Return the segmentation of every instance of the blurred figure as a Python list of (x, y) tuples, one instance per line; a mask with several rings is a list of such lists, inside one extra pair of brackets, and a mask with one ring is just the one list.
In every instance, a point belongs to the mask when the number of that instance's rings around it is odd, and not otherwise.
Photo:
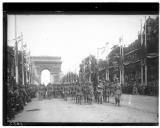
[(98, 104), (102, 104), (103, 100), (103, 85), (102, 81), (99, 81), (99, 83), (97, 89), (97, 100)]
[(109, 102), (110, 92), (111, 92), (110, 88), (110, 84), (109, 81), (105, 81), (104, 86), (103, 96), (104, 102)]
[(121, 85), (120, 84), (118, 78), (116, 80), (115, 93), (115, 105), (116, 105), (120, 106), (120, 102), (122, 91)]

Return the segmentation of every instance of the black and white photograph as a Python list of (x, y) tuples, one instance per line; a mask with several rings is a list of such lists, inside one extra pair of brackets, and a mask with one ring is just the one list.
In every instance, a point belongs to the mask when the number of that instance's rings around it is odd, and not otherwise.
[(61, 124), (66, 123), (95, 123), (99, 124), (103, 123), (107, 124), (140, 123), (148, 123), (159, 124), (159, 110), (158, 106), (159, 94), (159, 14), (131, 14), (117, 14), (77, 13), (69, 14), (57, 9), (56, 13), (41, 14), (41, 12), (37, 14), (33, 13), (8, 13), (6, 16), (6, 41), (3, 41), (3, 45), (6, 45), (4, 56), (6, 71), (3, 75), (4, 80), (3, 83), (3, 99), (5, 103), (5, 119), (8, 125), (22, 125), (26, 123), (57, 123)]

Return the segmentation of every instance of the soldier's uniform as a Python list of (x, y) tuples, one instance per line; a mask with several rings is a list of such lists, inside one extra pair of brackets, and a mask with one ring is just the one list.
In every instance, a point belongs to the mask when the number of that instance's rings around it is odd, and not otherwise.
[(136, 83), (134, 83), (133, 88), (133, 93), (132, 91), (133, 95), (137, 95), (138, 94), (138, 90), (136, 86)]
[(72, 93), (74, 102), (76, 99), (76, 82), (75, 85), (73, 87), (73, 92)]
[(55, 85), (55, 98), (59, 97), (58, 96), (58, 88), (56, 84)]
[(82, 89), (78, 83), (76, 86), (76, 102), (77, 104), (81, 104), (82, 96)]
[(115, 105), (121, 106), (120, 105), (120, 100), (122, 92), (121, 86), (120, 83), (117, 82), (115, 93)]
[(97, 89), (97, 93), (98, 103), (102, 104), (103, 100), (103, 86), (102, 82), (100, 82)]
[(103, 92), (104, 102), (109, 102), (110, 91), (110, 87), (109, 82), (105, 82), (104, 91)]
[(64, 88), (63, 92), (64, 96), (64, 100), (67, 101), (68, 93), (68, 86), (67, 84)]
[(47, 96), (50, 100), (51, 99), (52, 91), (52, 89), (51, 84), (48, 84), (47, 87)]
[(54, 83), (52, 87), (53, 98), (55, 98), (55, 88)]
[(83, 86), (83, 89), (82, 92), (83, 90), (84, 102), (87, 103), (87, 85), (85, 84), (87, 84), (86, 82)]
[(39, 87), (39, 100), (42, 100), (43, 98), (43, 86), (41, 84)]
[(92, 104), (93, 92), (93, 88), (91, 83), (89, 83), (88, 90), (87, 99), (89, 104)]

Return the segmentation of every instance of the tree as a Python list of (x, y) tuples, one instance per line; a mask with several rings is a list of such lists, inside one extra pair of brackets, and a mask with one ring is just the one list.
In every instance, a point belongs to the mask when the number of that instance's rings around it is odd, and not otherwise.
[(83, 59), (80, 65), (79, 75), (80, 77), (81, 82), (85, 82), (87, 79), (89, 82), (89, 78), (91, 75), (91, 81), (94, 89), (94, 93), (95, 95), (96, 88), (98, 84), (98, 80), (97, 78), (98, 74), (97, 71), (98, 73), (98, 68), (97, 61), (95, 57), (96, 56), (91, 55)]
[(72, 72), (69, 72), (63, 76), (61, 80), (63, 83), (68, 82), (70, 83), (79, 81), (79, 78), (77, 74)]

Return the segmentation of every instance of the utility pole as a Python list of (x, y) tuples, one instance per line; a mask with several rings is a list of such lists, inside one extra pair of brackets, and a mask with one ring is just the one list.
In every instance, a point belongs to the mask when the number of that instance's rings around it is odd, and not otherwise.
[(18, 47), (17, 36), (17, 32), (16, 19), (16, 14), (15, 16), (15, 70), (16, 80), (16, 84), (19, 84), (19, 81), (18, 76), (19, 78), (18, 71)]
[(89, 82), (91, 82), (91, 56), (89, 56), (89, 72), (90, 70), (89, 78)]
[(23, 56), (24, 52), (23, 47), (23, 36), (21, 32), (22, 39), (22, 43), (21, 41), (22, 45), (21, 43), (22, 47), (22, 57), (21, 55), (22, 63), (22, 85), (24, 85), (24, 56), (23, 58), (24, 54)]
[(122, 38), (121, 36), (119, 43), (120, 41), (120, 84), (124, 84), (124, 67), (123, 63), (124, 57), (123, 46), (122, 42)]
[(146, 30), (146, 16), (145, 19), (145, 45), (144, 43), (145, 47), (145, 86), (147, 86), (147, 37), (146, 33), (147, 35)]
[[(26, 82), (28, 85), (29, 80), (29, 76), (28, 72), (29, 66), (29, 52), (28, 54), (26, 50), (26, 58), (25, 56), (26, 62), (25, 67), (26, 71), (25, 69), (26, 75)], [(27, 46), (26, 47), (27, 49)]]
[(99, 64), (98, 66), (99, 62), (98, 54), (99, 52), (98, 53), (99, 49), (98, 47), (97, 50), (97, 70), (98, 74), (97, 72), (97, 78), (99, 82)]
[[(144, 72), (143, 67), (143, 58), (141, 58), (141, 85), (145, 84), (144, 83), (143, 78), (143, 70)], [(141, 46), (143, 49), (143, 37), (142, 24), (142, 18), (141, 20)]]
[(106, 80), (109, 81), (109, 59), (107, 54), (106, 61)]
[[(107, 54), (106, 59), (106, 80), (109, 81), (109, 59)], [(108, 41), (106, 44), (106, 48), (107, 50), (107, 46), (109, 43)]]
[(28, 60), (28, 69), (29, 67), (28, 72), (28, 83), (30, 86), (30, 74), (31, 76), (30, 71), (30, 51), (29, 49)]
[(124, 85), (124, 47), (122, 42), (122, 85)]

